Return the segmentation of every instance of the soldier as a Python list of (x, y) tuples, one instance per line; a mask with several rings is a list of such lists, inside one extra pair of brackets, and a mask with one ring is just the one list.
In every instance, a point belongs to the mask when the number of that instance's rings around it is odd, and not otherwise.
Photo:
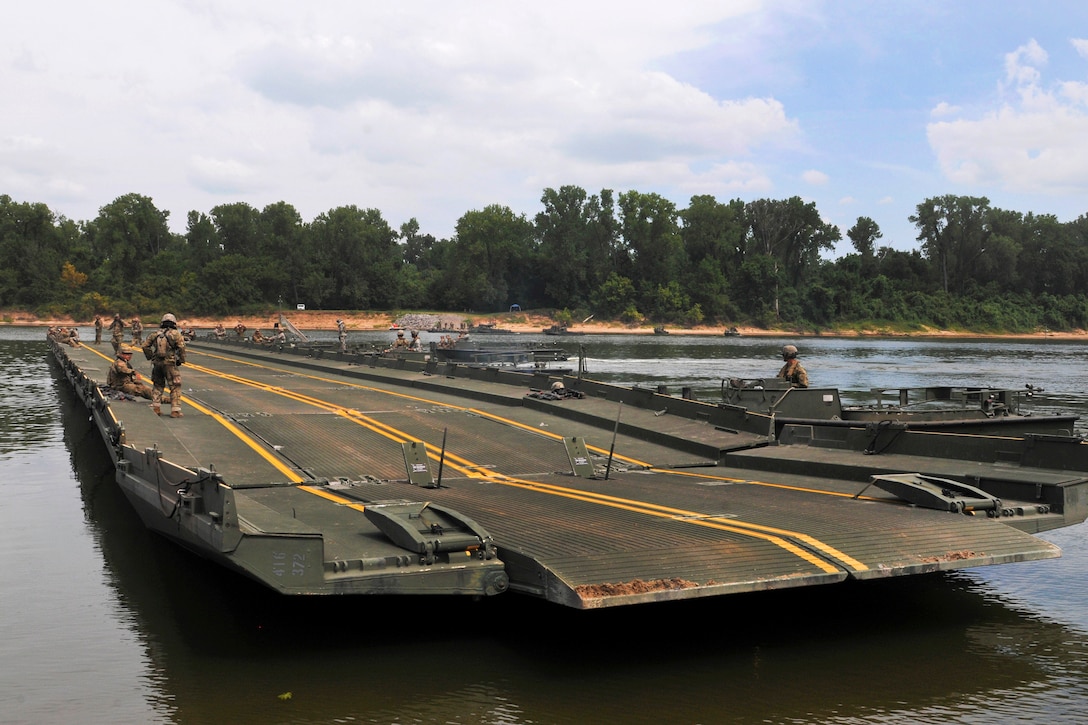
[(798, 350), (794, 345), (785, 345), (782, 349), (782, 357), (785, 363), (779, 372), (777, 377), (788, 381), (793, 387), (808, 388), (808, 378), (807, 373), (797, 358)]
[(253, 343), (258, 344), (264, 344), (265, 338), (262, 333), (258, 328), (253, 334), (251, 339)]
[(152, 411), (160, 416), (163, 391), (168, 385), (170, 389), (171, 418), (183, 417), (181, 409), (181, 376), (178, 368), (185, 363), (185, 342), (177, 326), (176, 316), (168, 312), (163, 316), (160, 328), (157, 333), (148, 336), (143, 345), (145, 356), (153, 362), (152, 373)]
[(344, 322), (341, 318), (336, 320), (338, 333), (338, 337), (341, 353), (347, 353), (346, 338), (346, 327)]
[(397, 338), (394, 342), (391, 349), (407, 349), (409, 345), (408, 341), (405, 339), (403, 330), (397, 330)]
[(142, 343), (142, 324), (140, 319), (137, 315), (131, 322), (131, 329), (132, 345), (135, 347), (140, 347)]
[(94, 344), (99, 345), (102, 339), (103, 323), (100, 315), (96, 314), (94, 320), (94, 325), (95, 333)]
[(408, 349), (415, 352), (422, 352), (422, 343), (419, 337), (419, 332), (416, 330), (411, 330), (411, 341), (409, 342)]
[(238, 322), (234, 329), (239, 339), (243, 339), (247, 328), (242, 322)]
[(221, 340), (226, 336), (225, 330), (221, 322), (218, 322), (214, 329), (214, 334), (217, 339)]
[(120, 352), (120, 348), (123, 341), (124, 329), (125, 325), (121, 318), (120, 313), (116, 313), (109, 327), (111, 331), (112, 337), (111, 341), (116, 355)]
[(108, 373), (107, 384), (109, 388), (126, 394), (152, 400), (153, 396), (151, 386), (146, 383), (142, 377), (131, 365), (131, 357), (136, 348), (123, 343), (115, 360)]

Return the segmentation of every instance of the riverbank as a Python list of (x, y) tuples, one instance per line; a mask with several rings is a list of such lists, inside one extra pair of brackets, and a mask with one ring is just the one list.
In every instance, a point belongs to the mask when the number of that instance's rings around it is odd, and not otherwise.
[[(305, 330), (336, 330), (338, 319), (343, 319), (349, 332), (388, 330), (395, 325), (408, 329), (445, 325), (455, 332), (464, 323), (474, 325), (488, 323), (500, 328), (524, 334), (540, 334), (555, 323), (553, 319), (545, 315), (522, 312), (501, 313), (496, 315), (468, 315), (442, 312), (326, 311), (294, 310), (284, 314), (297, 328)], [(740, 336), (757, 337), (915, 337), (1088, 340), (1088, 330), (1065, 332), (1041, 331), (1031, 333), (995, 334), (925, 328), (908, 332), (879, 329), (850, 330), (846, 329), (822, 330), (770, 329), (748, 326), (736, 326)], [(247, 315), (217, 318), (194, 317), (181, 319), (182, 326), (209, 330), (219, 323), (230, 329), (240, 322), (250, 330), (269, 331), (278, 318), (277, 312), (266, 315)], [(569, 332), (589, 334), (619, 334), (656, 335), (653, 324), (632, 325), (591, 319), (570, 325)], [(18, 311), (0, 312), (0, 325), (25, 326), (90, 326), (92, 322), (61, 317), (42, 318), (30, 313)], [(726, 327), (720, 326), (664, 327), (669, 335), (723, 335)], [(144, 328), (157, 327), (155, 319), (144, 319)], [(103, 322), (108, 325), (110, 318), (103, 316)], [(126, 326), (132, 317), (125, 317)]]

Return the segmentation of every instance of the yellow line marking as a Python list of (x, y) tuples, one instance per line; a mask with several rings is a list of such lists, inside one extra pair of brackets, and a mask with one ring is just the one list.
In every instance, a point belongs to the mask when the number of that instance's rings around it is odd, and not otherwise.
[(194, 401), (190, 396), (183, 399), (186, 404), (211, 417), (243, 442), (294, 483), (301, 483), (306, 480), (295, 471), (273, 455), (254, 439), (220, 414)]
[[(635, 500), (583, 491), (555, 485), (513, 478), (487, 471), (482, 473), (479, 466), (447, 450), (445, 455), (448, 463), (468, 476), (498, 484), (518, 487), (653, 516), (681, 520), (685, 522), (763, 539), (785, 549), (829, 573), (839, 571), (835, 566), (780, 537), (793, 537), (858, 571), (866, 571), (868, 566), (808, 534), (735, 520), (727, 521), (700, 513)], [(338, 414), (398, 443), (413, 440), (408, 434), (354, 410), (304, 394), (196, 365), (197, 370), (213, 376), (259, 389)], [(562, 435), (536, 429), (528, 425), (480, 410), (386, 390), (219, 356), (209, 355), (218, 359), (337, 385), (362, 389), (467, 412), (524, 430), (560, 440)], [(432, 444), (423, 443), (430, 457), (437, 458), (440, 453)], [(649, 466), (628, 457), (626, 460)], [(662, 469), (652, 469), (658, 472), (673, 473)], [(721, 480), (741, 481), (722, 477)]]

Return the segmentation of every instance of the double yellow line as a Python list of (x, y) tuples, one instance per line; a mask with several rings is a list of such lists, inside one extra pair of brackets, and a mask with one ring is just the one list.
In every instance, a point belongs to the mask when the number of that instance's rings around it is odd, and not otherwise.
[[(826, 573), (837, 573), (839, 568), (808, 550), (814, 550), (854, 571), (866, 571), (866, 565), (825, 542), (803, 533), (708, 515), (698, 512), (503, 475), (484, 468), (458, 455), (423, 442), (428, 455), (434, 460), (443, 455), (447, 465), (466, 476), (501, 485), (511, 486), (656, 517), (683, 521), (691, 524), (765, 540), (803, 559)], [(412, 437), (404, 432), (357, 411), (311, 396), (239, 376), (189, 364), (192, 368), (209, 375), (268, 392), (342, 416), (378, 434), (398, 443), (413, 441)], [(480, 410), (388, 390), (211, 354), (203, 354), (229, 362), (333, 384), (376, 392), (405, 399), (467, 412), (538, 435), (560, 440), (563, 436), (536, 428)], [(673, 475), (688, 475), (720, 481), (739, 482), (739, 479), (656, 469), (643, 462), (625, 456), (613, 456), (630, 463)], [(234, 425), (214, 414), (233, 433), (247, 439), (247, 444), (257, 450), (258, 446)], [(309, 491), (346, 504), (350, 501), (321, 490), (305, 487)], [(603, 448), (586, 446), (600, 453), (607, 454)], [(803, 543), (808, 549), (795, 543), (790, 539)]]

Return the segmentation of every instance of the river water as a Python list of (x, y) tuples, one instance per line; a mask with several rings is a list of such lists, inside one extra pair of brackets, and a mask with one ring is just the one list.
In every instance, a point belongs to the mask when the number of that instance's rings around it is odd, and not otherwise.
[[(513, 595), (481, 601), (368, 598), (286, 601), (148, 535), (113, 482), (111, 462), (82, 408), (47, 357), (42, 328), (0, 328), (0, 553), (0, 722), (7, 723), (690, 723), (1088, 723), (1088, 531), (1083, 524), (1042, 535), (1063, 548), (1063, 558), (921, 577), (590, 612), (571, 611)], [(648, 386), (690, 387), (698, 397), (713, 398), (723, 378), (773, 376), (781, 344), (795, 342), (814, 385), (840, 387), (846, 398), (865, 398), (870, 387), (940, 385), (1042, 386), (1025, 407), (1038, 412), (1074, 412), (1088, 418), (1083, 361), (1088, 345), (1052, 340), (1024, 342), (964, 340), (588, 336), (559, 339), (583, 359), (592, 377)], [(364, 333), (356, 340), (380, 342), (389, 334)]]

